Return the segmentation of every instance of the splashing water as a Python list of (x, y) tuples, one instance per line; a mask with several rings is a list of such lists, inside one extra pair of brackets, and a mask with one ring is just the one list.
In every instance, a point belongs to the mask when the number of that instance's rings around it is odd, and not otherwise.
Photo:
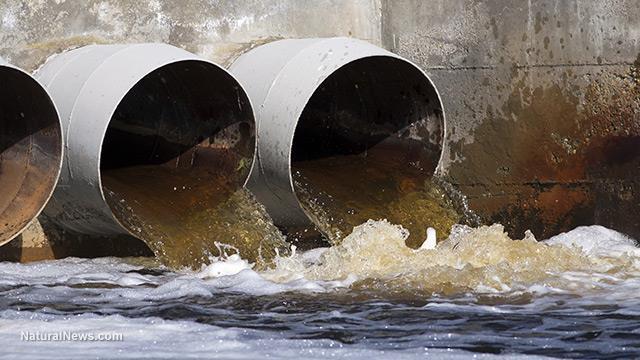
[[(277, 258), (275, 268), (264, 273), (265, 278), (280, 282), (301, 277), (316, 281), (339, 281), (352, 280), (354, 288), (387, 292), (405, 292), (422, 296), (437, 294), (446, 295), (461, 294), (467, 292), (483, 292), (496, 293), (527, 289), (538, 284), (543, 284), (568, 291), (577, 286), (574, 277), (568, 273), (600, 274), (617, 275), (625, 279), (640, 270), (635, 256), (640, 254), (633, 241), (623, 235), (601, 227), (578, 229), (570, 234), (561, 235), (546, 242), (538, 242), (530, 232), (523, 240), (511, 240), (500, 225), (484, 226), (476, 228), (460, 225), (454, 227), (448, 239), (439, 243), (434, 250), (425, 249), (415, 250), (405, 246), (409, 231), (386, 221), (369, 221), (355, 228), (352, 234), (346, 237), (341, 244), (328, 249), (314, 262), (310, 264), (297, 254)], [(584, 288), (592, 288), (594, 284), (587, 281)], [(590, 236), (590, 240), (583, 239)]]
[[(210, 264), (197, 271), (172, 272), (152, 259), (67, 259), (28, 264), (0, 263), (0, 344), (6, 357), (38, 358), (43, 352), (59, 358), (112, 357), (135, 358), (228, 358), (253, 358), (264, 355), (279, 358), (363, 358), (368, 357), (421, 358), (430, 355), (440, 358), (462, 358), (472, 354), (485, 359), (497, 354), (513, 357), (550, 356), (590, 358), (639, 356), (640, 302), (636, 300), (640, 285), (640, 251), (631, 238), (600, 226), (582, 227), (540, 243), (530, 233), (522, 240), (511, 240), (500, 225), (477, 227), (455, 226), (449, 238), (430, 250), (415, 250), (406, 246), (407, 230), (386, 221), (369, 221), (357, 227), (339, 246), (277, 256), (272, 268), (261, 270), (235, 253), (212, 258)], [(123, 342), (32, 342), (16, 345), (22, 332), (50, 332), (67, 331), (89, 333), (118, 333), (124, 336)]]
[[(434, 227), (440, 239), (446, 238), (452, 226), (457, 223), (479, 224), (477, 217), (466, 205), (464, 196), (457, 196), (450, 186), (442, 179), (425, 175), (424, 169), (417, 169), (406, 165), (396, 159), (386, 159), (383, 152), (369, 152), (366, 156), (358, 155), (333, 157), (309, 161), (303, 161), (295, 163), (294, 182), (297, 195), (305, 211), (320, 232), (324, 234), (332, 245), (339, 244), (355, 227), (370, 219), (387, 219), (408, 229), (411, 234), (406, 238), (408, 246), (416, 248), (423, 243), (427, 227)], [(356, 183), (357, 190), (353, 191)]]

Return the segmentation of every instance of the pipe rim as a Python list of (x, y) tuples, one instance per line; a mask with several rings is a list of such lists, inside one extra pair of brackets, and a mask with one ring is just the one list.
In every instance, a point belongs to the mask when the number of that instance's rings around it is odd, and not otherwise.
[[(195, 55), (191, 58), (183, 58), (165, 62), (157, 66), (152, 70), (140, 76), (132, 87), (119, 98), (115, 107), (109, 112), (108, 116), (109, 120), (101, 134), (99, 144), (100, 153), (97, 164), (98, 165), (97, 174), (97, 184), (101, 198), (109, 212), (110, 216), (120, 228), (126, 231), (126, 233), (134, 237), (139, 238), (139, 236), (126, 226), (118, 218), (109, 204), (104, 190), (101, 165), (102, 161), (102, 151), (109, 126), (119, 106), (125, 99), (132, 89), (148, 76), (166, 67), (188, 62), (200, 63), (219, 71), (229, 77), (234, 83), (233, 85), (240, 91), (250, 108), (251, 119), (254, 125), (253, 155), (248, 168), (251, 169), (257, 157), (257, 149), (258, 145), (257, 138), (257, 124), (255, 110), (248, 95), (240, 82), (228, 71), (223, 67), (211, 61), (200, 58)], [(250, 170), (246, 174), (242, 183), (239, 188), (246, 186), (250, 175)]]
[(62, 125), (60, 113), (51, 95), (43, 84), (26, 71), (18, 67), (11, 64), (0, 57), (0, 70), (7, 69), (15, 71), (23, 76), (29, 82), (31, 86), (34, 86), (46, 102), (49, 109), (55, 117), (55, 123), (57, 124), (58, 138), (57, 161), (55, 165), (54, 175), (52, 179), (51, 185), (47, 191), (43, 200), (31, 217), (31, 220), (27, 222), (22, 226), (13, 231), (9, 236), (0, 240), (0, 247), (10, 242), (22, 233), (38, 218), (45, 208), (53, 195), (60, 177), (63, 163), (66, 153), (64, 144), (65, 134), (65, 130)]
[[(275, 198), (285, 203), (284, 207), (290, 210), (285, 213), (277, 209), (272, 211), (273, 219), (284, 225), (310, 225), (311, 221), (302, 207), (294, 185), (292, 169), (293, 140), (301, 115), (314, 94), (325, 80), (337, 71), (354, 62), (373, 57), (389, 58), (401, 61), (426, 79), (425, 85), (436, 94), (435, 99), (440, 111), (442, 134), (440, 142), (440, 152), (437, 156), (437, 165), (432, 170), (433, 175), (441, 171), (440, 165), (444, 156), (444, 145), (448, 132), (446, 116), (441, 95), (432, 79), (418, 66), (405, 58), (362, 40), (343, 37), (304, 39), (286, 39), (264, 45), (273, 47), (265, 52), (278, 52), (277, 43), (281, 43), (282, 48), (287, 46), (285, 42), (305, 41), (309, 42), (284, 62), (273, 79), (265, 96), (260, 107), (258, 118), (258, 159), (257, 163), (260, 167), (256, 178), (262, 178), (263, 183), (271, 194), (269, 201), (265, 200), (266, 207), (276, 208), (278, 204), (273, 204)], [(282, 139), (288, 142), (278, 149), (286, 152), (286, 170), (284, 165), (277, 165), (273, 160), (273, 150), (264, 148), (265, 144), (260, 142), (260, 132), (264, 121), (271, 121), (275, 115), (277, 124), (286, 122), (285, 118), (291, 118), (290, 122), (296, 122), (291, 130), (287, 129), (287, 137)], [(349, 49), (347, 56), (329, 64), (331, 68), (319, 69), (320, 75), (312, 75), (306, 82), (311, 83), (316, 79), (312, 89), (302, 86), (291, 89), (291, 74), (296, 74), (296, 68), (306, 61), (312, 61), (315, 67), (323, 60), (316, 56), (343, 46)], [(287, 108), (290, 114), (282, 115), (282, 110), (277, 110), (279, 106), (278, 99), (284, 93), (293, 93), (293, 89), (302, 90), (303, 95), (292, 102), (295, 112)], [(232, 66), (232, 71), (248, 76), (257, 76), (246, 73), (253, 62), (260, 61), (259, 57), (251, 58), (251, 51), (236, 60), (238, 67)], [(276, 178), (270, 182), (265, 170), (276, 173)], [(285, 170), (287, 175), (277, 175)], [(312, 71), (310, 66), (304, 70)], [(273, 135), (267, 135), (273, 141)]]
[[(370, 55), (345, 63), (332, 72), (332, 74), (350, 65), (365, 59), (378, 58), (386, 58), (399, 60), (419, 71), (424, 77), (427, 80), (430, 87), (436, 94), (439, 107), (441, 111), (442, 123), (442, 141), (440, 145), (440, 153), (436, 167), (431, 171), (435, 175), (441, 171), (441, 165), (444, 154), (443, 147), (447, 135), (446, 116), (440, 95), (435, 85), (428, 75), (420, 68), (410, 61), (399, 56), (379, 55)], [(292, 168), (293, 146), (296, 131), (300, 123), (299, 121), (302, 113), (315, 93), (327, 78), (325, 78), (320, 82), (316, 88), (304, 101), (305, 105), (300, 113), (298, 114), (292, 135), (289, 141), (289, 149), (287, 158), (289, 178), (289, 184), (297, 201), (300, 205), (300, 200), (295, 189), (292, 173), (293, 167)]]
[[(379, 58), (385, 58), (398, 60), (410, 66), (414, 69), (419, 71), (427, 81), (430, 88), (435, 92), (441, 115), (442, 134), (438, 159), (436, 166), (431, 172), (435, 175), (441, 172), (441, 166), (444, 155), (444, 143), (447, 135), (446, 116), (439, 91), (429, 76), (422, 69), (412, 62), (399, 56), (381, 55), (370, 55), (343, 64), (331, 73), (333, 74), (350, 65), (364, 59)], [(293, 175), (293, 149), (295, 134), (300, 122), (300, 118), (304, 110), (317, 90), (329, 78), (327, 77), (322, 80), (311, 94), (304, 101), (305, 105), (297, 116), (296, 121), (292, 135), (289, 141), (289, 150), (287, 159), (288, 165), (289, 185), (296, 200), (298, 208), (306, 214), (306, 210), (302, 207), (302, 203), (298, 195), (298, 191), (295, 189)]]
[[(58, 102), (65, 133), (66, 156), (63, 162), (60, 180), (49, 206), (43, 211), (62, 227), (78, 233), (100, 236), (131, 233), (115, 217), (105, 198), (110, 195), (104, 192), (100, 166), (101, 153), (109, 126), (119, 105), (135, 85), (150, 74), (165, 66), (183, 61), (193, 61), (205, 67), (204, 73), (224, 80), (223, 84), (233, 84), (229, 91), (233, 99), (242, 99), (242, 118), (254, 127), (249, 134), (254, 137), (252, 145), (248, 140), (244, 143), (245, 159), (243, 165), (252, 165), (256, 160), (257, 143), (255, 129), (256, 118), (255, 111), (246, 90), (236, 77), (217, 64), (185, 50), (165, 43), (136, 43), (128, 44), (89, 45), (61, 53), (48, 59), (37, 72), (37, 76), (49, 90), (53, 98)], [(248, 175), (243, 179), (236, 177), (238, 186), (247, 184)], [(220, 82), (213, 82), (208, 88), (215, 89)], [(203, 89), (198, 79), (190, 81)]]

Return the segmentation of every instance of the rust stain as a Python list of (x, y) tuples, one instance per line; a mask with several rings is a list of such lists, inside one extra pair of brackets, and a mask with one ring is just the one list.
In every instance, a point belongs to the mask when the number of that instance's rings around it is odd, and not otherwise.
[(0, 100), (0, 160), (0, 245), (7, 243), (31, 222), (47, 201), (56, 183), (62, 147), (62, 136), (55, 111), (47, 98), (41, 94), (31, 78), (21, 72), (5, 67), (0, 67)]
[(611, 227), (635, 236), (640, 236), (640, 221), (635, 219), (640, 211), (640, 186), (636, 179), (640, 177), (640, 103), (639, 59), (625, 71), (610, 72), (601, 68), (589, 76), (590, 81), (584, 86), (569, 68), (561, 78), (549, 84), (542, 84), (526, 71), (512, 73), (512, 90), (502, 108), (487, 107), (482, 124), (475, 131), (473, 144), (452, 144), (453, 151), (461, 153), (465, 161), (452, 167), (449, 172), (450, 180), (469, 196), (471, 206), (488, 222), (502, 222), (513, 236), (520, 236), (529, 228), (541, 239), (578, 226), (596, 223)]

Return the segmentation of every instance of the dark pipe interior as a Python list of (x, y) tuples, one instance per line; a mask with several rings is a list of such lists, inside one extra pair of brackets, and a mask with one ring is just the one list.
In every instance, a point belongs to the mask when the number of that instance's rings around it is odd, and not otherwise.
[(101, 165), (101, 178), (105, 195), (116, 218), (131, 232), (144, 240), (175, 236), (177, 232), (187, 237), (190, 229), (185, 229), (194, 216), (225, 201), (232, 192), (242, 187), (249, 171), (254, 154), (255, 143), (253, 114), (247, 97), (234, 79), (224, 71), (208, 63), (196, 61), (184, 61), (165, 66), (146, 76), (126, 94), (112, 117), (102, 146)]
[(47, 201), (55, 185), (62, 155), (62, 137), (58, 115), (50, 98), (44, 89), (33, 79), (20, 71), (7, 67), (0, 66), (0, 240), (1, 244), (11, 239), (35, 217)]
[[(320, 85), (307, 104), (299, 120), (293, 141), (292, 165), (297, 193), (305, 208), (305, 197), (312, 196), (312, 201), (322, 204), (324, 221), (334, 222), (347, 236), (353, 226), (370, 218), (388, 218), (389, 206), (410, 191), (420, 188), (433, 174), (441, 154), (444, 128), (442, 110), (436, 91), (426, 77), (417, 69), (405, 61), (388, 57), (370, 57), (353, 62), (337, 70)], [(307, 213), (314, 211), (307, 208)]]
[(339, 69), (323, 82), (315, 92), (306, 106), (299, 120), (296, 130), (293, 147), (293, 162), (312, 160), (334, 156), (360, 154), (384, 142), (393, 147), (399, 147), (406, 156), (420, 158), (428, 163), (424, 164), (427, 172), (432, 173), (440, 156), (442, 144), (443, 128), (440, 103), (434, 89), (421, 72), (409, 64), (398, 59), (385, 57), (370, 57), (353, 62)]

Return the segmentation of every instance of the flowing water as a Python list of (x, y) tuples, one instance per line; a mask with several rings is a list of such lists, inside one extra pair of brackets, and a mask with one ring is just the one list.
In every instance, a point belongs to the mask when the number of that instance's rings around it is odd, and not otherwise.
[[(479, 227), (455, 226), (449, 237), (430, 250), (415, 250), (406, 246), (407, 230), (386, 221), (369, 221), (357, 227), (336, 246), (277, 256), (272, 268), (260, 270), (236, 254), (213, 258), (211, 264), (199, 270), (172, 271), (152, 259), (80, 259), (72, 258), (28, 264), (0, 263), (0, 357), (49, 358), (236, 358), (422, 358), (426, 356), (455, 359), (474, 355), (481, 358), (508, 357), (637, 358), (640, 354), (640, 252), (633, 239), (599, 226), (582, 227), (540, 243), (530, 233), (522, 240), (511, 240), (500, 225)], [(82, 334), (120, 334), (121, 342), (21, 341), (19, 337), (37, 334), (43, 339), (64, 331)]]
[[(407, 245), (416, 248), (423, 244), (427, 227), (433, 227), (441, 239), (447, 238), (452, 225), (459, 223), (478, 225), (479, 221), (466, 205), (464, 197), (456, 195), (451, 186), (441, 179), (427, 175), (427, 171), (416, 164), (409, 166), (395, 157), (374, 149), (365, 154), (332, 157), (295, 163), (293, 176), (297, 196), (303, 208), (320, 232), (324, 234), (332, 245), (339, 244), (352, 230), (356, 226), (370, 219), (387, 219), (406, 228), (410, 234), (407, 238)], [(354, 192), (354, 183), (357, 188)]]
[(144, 240), (162, 263), (173, 268), (189, 267), (195, 268), (208, 263), (211, 256), (219, 256), (223, 247), (229, 252), (241, 252), (245, 258), (257, 263), (258, 267), (264, 267), (273, 259), (277, 251), (286, 252), (288, 247), (285, 239), (272, 222), (264, 207), (258, 203), (249, 191), (237, 188), (234, 181), (208, 169), (194, 168), (188, 170), (159, 166), (139, 166), (104, 171), (103, 180), (107, 201), (119, 216), (119, 220), (139, 238)]

